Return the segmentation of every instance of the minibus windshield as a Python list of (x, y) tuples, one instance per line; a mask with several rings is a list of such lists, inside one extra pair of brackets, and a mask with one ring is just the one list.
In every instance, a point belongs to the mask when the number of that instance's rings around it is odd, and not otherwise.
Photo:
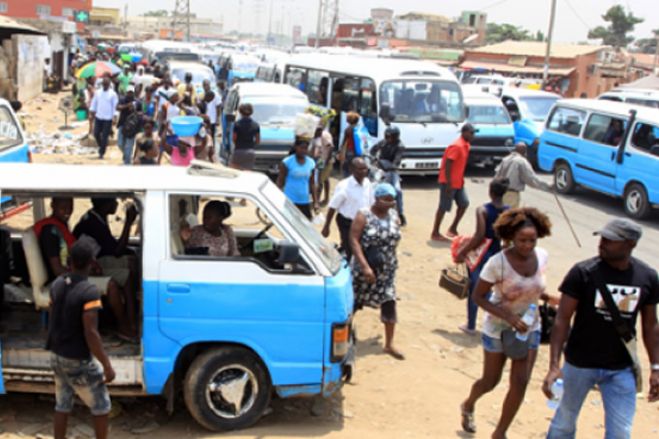
[(449, 122), (454, 123), (462, 122), (464, 118), (463, 101), (459, 84), (447, 81), (418, 79), (420, 80), (392, 80), (384, 82), (380, 88), (380, 107), (388, 106), (393, 120), (398, 123), (445, 123)]

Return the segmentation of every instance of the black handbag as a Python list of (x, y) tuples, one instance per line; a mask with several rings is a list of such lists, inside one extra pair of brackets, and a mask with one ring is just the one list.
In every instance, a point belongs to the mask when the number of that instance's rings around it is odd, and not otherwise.
[(385, 265), (386, 261), (386, 256), (376, 247), (375, 246), (371, 247), (365, 248), (364, 255), (369, 265), (373, 271), (378, 271)]
[(548, 344), (551, 338), (551, 334), (554, 324), (557, 312), (556, 309), (551, 306), (546, 302), (545, 302), (539, 306), (539, 312), (541, 323), (541, 344)]
[(467, 269), (465, 264), (458, 264), (453, 266), (448, 267), (441, 270), (439, 281), (439, 287), (444, 289), (459, 299), (464, 299), (468, 297), (469, 293), (470, 281)]

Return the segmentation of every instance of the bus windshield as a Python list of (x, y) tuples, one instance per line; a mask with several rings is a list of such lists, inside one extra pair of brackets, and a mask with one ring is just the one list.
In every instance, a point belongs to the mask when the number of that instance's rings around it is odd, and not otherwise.
[(459, 85), (453, 82), (433, 80), (391, 80), (383, 83), (380, 88), (380, 102), (381, 108), (388, 106), (390, 111), (391, 118), (398, 123), (460, 122), (464, 120), (463, 100)]

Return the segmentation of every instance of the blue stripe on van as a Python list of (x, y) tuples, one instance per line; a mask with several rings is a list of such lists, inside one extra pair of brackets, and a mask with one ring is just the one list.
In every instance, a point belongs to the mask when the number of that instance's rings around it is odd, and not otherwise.
[(293, 128), (284, 127), (284, 128), (271, 127), (267, 127), (261, 126), (260, 133), (261, 139), (261, 143), (265, 144), (273, 141), (282, 142), (286, 141), (293, 145), (295, 137), (295, 133)]

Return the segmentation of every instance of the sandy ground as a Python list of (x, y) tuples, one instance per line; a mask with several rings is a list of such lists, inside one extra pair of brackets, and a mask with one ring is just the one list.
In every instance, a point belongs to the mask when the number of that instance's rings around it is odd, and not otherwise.
[[(388, 438), (442, 438), (489, 437), (498, 418), (507, 386), (507, 369), (501, 384), (479, 402), (476, 411), (477, 435), (462, 434), (460, 427), (459, 405), (480, 373), (482, 365), (482, 351), (478, 338), (465, 335), (456, 328), (465, 320), (465, 305), (437, 287), (438, 271), (450, 261), (448, 247), (429, 243), (428, 238), (438, 194), (433, 179), (410, 178), (405, 181), (405, 203), (409, 223), (399, 249), (400, 267), (397, 284), (400, 300), (396, 343), (408, 358), (404, 361), (396, 361), (381, 353), (383, 330), (376, 311), (370, 310), (358, 314), (356, 321), (359, 331), (357, 369), (352, 383), (330, 400), (308, 399), (272, 402), (273, 412), (249, 430), (218, 435), (211, 434), (196, 425), (180, 401), (171, 419), (164, 413), (164, 401), (158, 398), (116, 399), (121, 408), (112, 421), (111, 438), (141, 437), (178, 438), (206, 438), (215, 437), (250, 438), (326, 437), (339, 438), (377, 437)], [(551, 216), (556, 225), (553, 236), (541, 242), (551, 255), (548, 277), (549, 292), (553, 292), (567, 270), (573, 263), (590, 256), (596, 251), (596, 240), (584, 233), (584, 248), (577, 249), (550, 195), (527, 190), (526, 201), (540, 204)], [(34, 437), (38, 433), (50, 435), (52, 396), (12, 395), (0, 398), (0, 438)], [(546, 406), (540, 388), (548, 363), (548, 346), (542, 346), (526, 398), (509, 432), (509, 438), (542, 438), (546, 432), (552, 413)], [(599, 394), (593, 391), (586, 400), (579, 421), (578, 438), (604, 437), (603, 408)], [(633, 438), (659, 437), (658, 404), (649, 405), (643, 395), (638, 398)], [(600, 212), (610, 208), (611, 201), (597, 199), (594, 204), (580, 199), (566, 200), (568, 209), (586, 227), (598, 227)], [(53, 102), (32, 102), (25, 107), (32, 117), (28, 121), (31, 130), (42, 124), (48, 130), (62, 124), (62, 118), (54, 119)], [(473, 206), (486, 202), (488, 172), (472, 170), (467, 186)], [(86, 410), (76, 409), (69, 436), (88, 437), (92, 433), (85, 424), (90, 421)], [(96, 161), (93, 157), (36, 155), (33, 160), (83, 163)], [(460, 230), (469, 234), (474, 229), (473, 212), (470, 208)], [(119, 164), (119, 154), (115, 147), (110, 149), (110, 163)], [(651, 234), (657, 239), (656, 220), (651, 226)], [(642, 351), (643, 364), (647, 367), (647, 355)], [(655, 247), (647, 253), (657, 254)]]

